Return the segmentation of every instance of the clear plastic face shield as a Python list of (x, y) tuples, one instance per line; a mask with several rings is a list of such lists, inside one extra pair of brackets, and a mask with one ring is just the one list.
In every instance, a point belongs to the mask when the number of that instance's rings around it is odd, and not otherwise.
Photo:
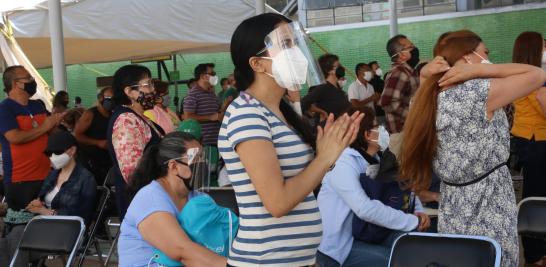
[(272, 72), (267, 74), (272, 76), (280, 87), (293, 91), (299, 91), (304, 84), (312, 86), (324, 83), (324, 78), (309, 48), (310, 41), (304, 29), (299, 22), (293, 22), (289, 23), (280, 23), (277, 28), (267, 35), (264, 41), (266, 47), (256, 55), (265, 58), (272, 59)]
[[(185, 177), (179, 176), (180, 179), (182, 179), (187, 188), (191, 191), (192, 190), (201, 189), (205, 187), (210, 187), (210, 169), (207, 158), (207, 154), (205, 150), (201, 148), (189, 148), (186, 153), (186, 155), (176, 160), (179, 163), (185, 165), (189, 167), (191, 171), (191, 177)], [(182, 159), (187, 159), (187, 163), (183, 162)]]

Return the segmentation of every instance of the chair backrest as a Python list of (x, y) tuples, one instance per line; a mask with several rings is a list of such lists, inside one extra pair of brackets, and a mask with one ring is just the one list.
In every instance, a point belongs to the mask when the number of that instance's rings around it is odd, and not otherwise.
[(115, 184), (115, 168), (117, 167), (111, 167), (108, 171), (108, 172), (105, 178), (103, 186), (110, 188), (114, 186)]
[(412, 266), (441, 267), (445, 266), (454, 267), (495, 267), (500, 266), (501, 254), (500, 245), (494, 240), (488, 237), (441, 234), (419, 233), (409, 233), (401, 236), (397, 239), (392, 249), (389, 264), (390, 267)]
[(85, 228), (84, 222), (82, 218), (75, 216), (36, 216), (26, 226), (16, 252), (12, 260), (12, 266), (15, 262), (19, 251), (38, 252), (59, 255), (70, 255), (67, 265), (71, 264), (75, 253), (81, 241)]
[(525, 236), (546, 239), (546, 197), (530, 197), (524, 199), (519, 203), (518, 208), (518, 234)]
[(210, 187), (208, 188), (203, 188), (199, 190), (210, 195), (219, 206), (225, 207), (230, 209), (237, 215), (239, 215), (239, 211), (235, 195), (234, 189), (230, 187)]

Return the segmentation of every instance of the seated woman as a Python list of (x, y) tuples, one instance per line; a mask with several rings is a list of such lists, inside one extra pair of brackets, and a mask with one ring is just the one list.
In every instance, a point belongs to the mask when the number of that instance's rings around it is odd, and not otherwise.
[(170, 258), (182, 263), (186, 266), (226, 266), (226, 259), (192, 241), (183, 230), (177, 220), (177, 216), (187, 203), (194, 195), (191, 184), (194, 159), (202, 148), (198, 141), (190, 134), (179, 132), (172, 132), (164, 137), (157, 145), (152, 145), (146, 150), (130, 180), (129, 192), (133, 197), (121, 226), (121, 232), (118, 245), (119, 266), (147, 266), (154, 254), (154, 249), (160, 250)]
[[(45, 179), (37, 199), (33, 200), (27, 205), (26, 210), (32, 213), (42, 215), (58, 215), (81, 216), (87, 224), (92, 218), (96, 204), (96, 184), (95, 179), (92, 174), (77, 161), (77, 150), (75, 138), (68, 131), (59, 131), (49, 136), (47, 147), (45, 153), (49, 156), (53, 168)], [(20, 224), (11, 228), (9, 234), (4, 238), (0, 239), (0, 266), (8, 266), (9, 260), (13, 255), (25, 228), (25, 224)], [(19, 256), (15, 266), (23, 266), (30, 261), (38, 260), (39, 256), (30, 258), (23, 253)]]
[[(378, 200), (371, 199), (367, 194), (360, 181), (361, 174), (365, 174), (372, 161), (378, 162), (379, 158), (377, 153), (382, 149), (378, 128), (375, 124), (374, 113), (369, 107), (361, 111), (366, 114), (360, 125), (358, 136), (349, 149), (345, 149), (333, 168), (324, 178), (318, 198), (318, 203), (323, 225), (323, 236), (318, 250), (317, 261), (321, 267), (328, 266), (371, 266), (376, 267), (387, 266), (392, 244), (401, 231), (424, 230), (428, 227), (429, 221), (428, 216), (421, 212), (422, 208), (420, 202), (416, 199), (416, 214), (408, 214), (384, 204)], [(354, 239), (353, 234), (353, 219), (355, 215), (364, 221), (393, 230), (380, 244), (365, 243)]]
[(29, 203), (26, 209), (32, 213), (44, 215), (61, 215), (80, 216), (88, 223), (92, 218), (96, 204), (96, 182), (93, 176), (82, 164), (77, 161), (77, 143), (75, 137), (67, 131), (60, 131), (48, 137), (48, 144), (45, 153), (49, 156), (53, 169), (45, 179), (40, 192), (38, 198)]

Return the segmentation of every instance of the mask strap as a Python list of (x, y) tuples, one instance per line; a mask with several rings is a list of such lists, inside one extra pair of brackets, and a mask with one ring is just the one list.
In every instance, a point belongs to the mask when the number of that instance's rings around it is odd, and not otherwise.
[(480, 54), (475, 51), (471, 51), (481, 59), (483, 60), (487, 60), (483, 58)]

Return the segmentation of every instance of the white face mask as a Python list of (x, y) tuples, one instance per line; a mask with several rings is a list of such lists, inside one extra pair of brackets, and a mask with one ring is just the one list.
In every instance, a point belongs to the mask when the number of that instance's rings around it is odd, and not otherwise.
[(376, 72), (376, 75), (381, 77), (383, 74), (383, 72), (381, 68), (377, 68), (379, 69), (376, 69), (375, 74)]
[(338, 80), (338, 85), (341, 87), (339, 88), (343, 88), (346, 84), (347, 80)]
[(390, 138), (389, 134), (385, 128), (385, 127), (381, 125), (381, 126), (378, 127), (378, 130), (373, 130), (371, 131), (378, 132), (378, 139), (376, 140), (372, 140), (370, 141), (377, 142), (380, 147), (381, 152), (382, 151), (385, 151), (388, 147), (390, 142)]
[(296, 47), (291, 47), (293, 48), (284, 49), (275, 55), (273, 58), (269, 57), (262, 57), (272, 60), (272, 74), (265, 73), (274, 78), (278, 85), (283, 88), (293, 91), (299, 91), (299, 85), (306, 83), (307, 77), (308, 64), (309, 64), (307, 59), (300, 49)]
[(57, 170), (60, 169), (61, 169), (66, 166), (69, 162), (71, 158), (70, 157), (67, 153), (64, 153), (60, 155), (52, 154), (50, 157), (51, 164), (53, 168)]
[(473, 51), (473, 53), (482, 59), (480, 63), (483, 64), (493, 64), (492, 62), (488, 60), (483, 58), (482, 56), (477, 53), (478, 52)]
[(380, 166), (380, 164), (371, 164), (373, 165), (368, 165), (368, 167), (366, 169), (365, 173), (369, 178), (374, 179), (376, 178), (379, 172)]
[(371, 71), (366, 71), (364, 74), (364, 78), (363, 76), (364, 80), (365, 80), (369, 82), (373, 77), (373, 75)]
[(209, 79), (209, 83), (213, 86), (217, 85), (218, 81), (218, 76), (210, 76)]

